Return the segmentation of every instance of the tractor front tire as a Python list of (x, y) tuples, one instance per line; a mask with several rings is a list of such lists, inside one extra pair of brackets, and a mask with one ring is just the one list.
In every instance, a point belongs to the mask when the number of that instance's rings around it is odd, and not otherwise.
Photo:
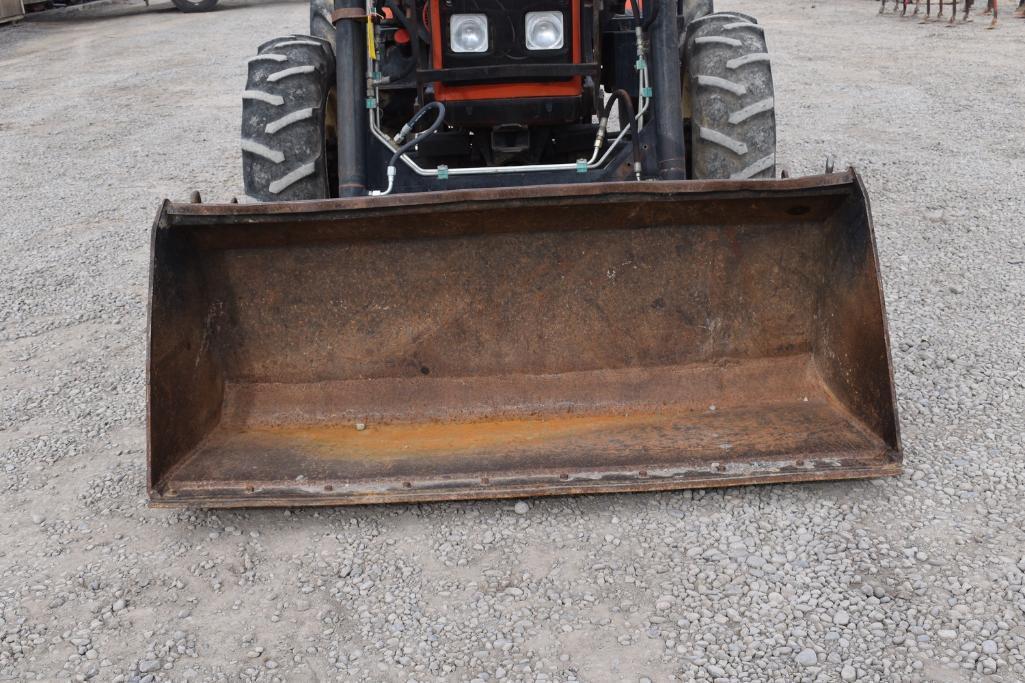
[(732, 179), (775, 178), (776, 144), (773, 80), (762, 27), (742, 15), (724, 12), (706, 15), (688, 26), (684, 50), (687, 90), (684, 95), (688, 100), (691, 123), (690, 147), (691, 177), (697, 179)]
[(710, 14), (714, 12), (713, 0), (684, 0), (683, 5), (683, 13), (685, 20), (685, 25), (689, 25), (699, 18)]
[(327, 41), (333, 48), (335, 44), (335, 29), (331, 18), (334, 8), (334, 4), (333, 0), (310, 0), (310, 35)]
[(260, 46), (257, 55), (249, 60), (247, 85), (243, 97), (242, 128), (243, 178), (246, 195), (260, 201), (286, 201), (330, 198), (329, 141), (328, 136), (329, 100), (334, 82), (334, 62), (332, 49), (325, 41), (308, 36), (290, 36), (270, 41)]

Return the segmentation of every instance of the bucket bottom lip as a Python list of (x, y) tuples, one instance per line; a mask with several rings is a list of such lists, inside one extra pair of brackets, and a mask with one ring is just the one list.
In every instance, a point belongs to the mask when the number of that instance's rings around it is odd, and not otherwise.
[(745, 463), (716, 463), (705, 467), (599, 470), (570, 474), (540, 473), (528, 475), (476, 478), (423, 479), (416, 482), (401, 481), (353, 482), (324, 480), (244, 482), (175, 482), (173, 492), (150, 490), (150, 506), (158, 508), (196, 507), (215, 508), (360, 505), (365, 504), (494, 499), (608, 493), (652, 492), (762, 484), (828, 481), (899, 476), (903, 471), (899, 451), (884, 449), (875, 452), (825, 453)]
[(508, 420), (405, 423), (261, 426), (229, 424), (217, 428), (149, 491), (152, 506), (250, 507), (341, 505), (648, 491), (894, 476), (901, 473), (901, 452), (880, 438), (828, 396), (756, 405), (714, 406), (704, 410), (676, 409), (528, 417)]

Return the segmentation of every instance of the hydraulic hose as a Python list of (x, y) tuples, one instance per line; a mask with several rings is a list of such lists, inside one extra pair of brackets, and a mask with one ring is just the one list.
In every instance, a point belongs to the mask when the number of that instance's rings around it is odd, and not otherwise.
[(401, 143), (405, 138), (416, 126), (423, 117), (432, 110), (438, 110), (436, 118), (428, 128), (400, 146), (395, 152), (388, 165), (393, 166), (402, 155), (414, 147), (427, 137), (435, 132), (443, 124), (446, 112), (444, 104), (438, 101), (432, 101), (417, 111), (394, 138), (396, 143)]
[(634, 171), (637, 180), (641, 180), (641, 161), (642, 157), (641, 144), (633, 103), (629, 94), (624, 89), (616, 89), (605, 104), (600, 126), (601, 135), (604, 139), (604, 128), (607, 124), (613, 106), (617, 103), (619, 104), (619, 112), (620, 126), (624, 126), (624, 121), (629, 122), (631, 133), (631, 140), (633, 153)]
[[(385, 191), (375, 191), (370, 194), (377, 196), (387, 195), (392, 191), (397, 171), (396, 164), (401, 157), (439, 129), (443, 125), (446, 112), (444, 104), (438, 101), (433, 101), (419, 109), (394, 138), (395, 142), (399, 144), (389, 161), (387, 169), (388, 184)], [(431, 111), (438, 111), (435, 119), (427, 129), (415, 135), (403, 144), (402, 142), (416, 126), (423, 117)]]
[[(415, 0), (413, 4), (413, 18), (411, 22), (404, 12), (401, 5), (392, 0), (385, 0), (387, 6), (392, 10), (393, 14), (407, 31), (410, 37), (410, 45), (412, 56), (412, 63), (404, 68), (402, 74), (394, 79), (404, 78), (410, 73), (419, 69), (421, 48), (421, 25), (416, 16), (417, 12)], [(417, 93), (417, 101), (422, 102), (424, 98), (424, 90), (418, 76), (415, 80)], [(430, 43), (430, 33), (424, 31), (425, 42)]]
[(396, 83), (401, 81), (411, 74), (415, 69), (417, 64), (416, 59), (411, 57), (405, 63), (400, 71), (396, 74), (388, 76), (382, 76), (381, 78), (374, 81), (374, 85), (377, 86), (385, 85), (391, 83)]
[(415, 19), (411, 21), (399, 4), (394, 0), (385, 0), (385, 6), (392, 10), (393, 16), (403, 27), (410, 35), (411, 42), (415, 40), (417, 45), (421, 41), (430, 42), (430, 38), (424, 27), (418, 23)]
[(418, 63), (419, 41), (422, 37), (419, 32), (419, 27), (410, 22), (400, 5), (393, 0), (385, 0), (384, 5), (391, 10), (393, 16), (400, 24), (410, 37), (411, 57), (404, 65), (400, 72), (394, 75), (384, 77), (377, 81), (377, 85), (398, 82), (410, 75), (416, 68)]
[(659, 4), (653, 0), (649, 0), (650, 11), (642, 16), (641, 0), (628, 0), (634, 20), (635, 26), (646, 32), (651, 26), (658, 14)]

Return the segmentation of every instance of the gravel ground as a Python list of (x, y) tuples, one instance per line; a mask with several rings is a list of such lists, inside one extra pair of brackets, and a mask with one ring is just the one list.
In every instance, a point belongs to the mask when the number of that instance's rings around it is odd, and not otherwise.
[(503, 502), (285, 511), (175, 512), (147, 509), (144, 494), (144, 344), (149, 230), (159, 199), (198, 188), (212, 200), (241, 195), (238, 126), (244, 60), (263, 39), (303, 29), (304, 5), (229, 0), (219, 12), (187, 16), (163, 6), (118, 5), (0, 29), (0, 541), (0, 680), (203, 681), (210, 680), (535, 681), (1025, 681), (1025, 377), (1024, 110), (1025, 23), (1008, 18), (997, 32), (984, 31), (985, 21), (951, 30), (884, 16), (868, 0), (729, 2), (760, 14), (774, 53), (782, 163), (794, 176), (822, 169), (827, 152), (862, 169), (874, 199), (908, 466), (904, 478), (883, 481)]

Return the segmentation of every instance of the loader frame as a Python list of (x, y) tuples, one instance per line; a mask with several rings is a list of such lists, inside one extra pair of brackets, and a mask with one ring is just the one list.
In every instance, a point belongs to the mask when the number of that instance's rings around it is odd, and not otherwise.
[[(610, 73), (627, 74), (640, 64), (651, 80), (645, 94), (631, 93), (651, 102), (647, 125), (638, 134), (640, 142), (620, 145), (595, 165), (584, 167), (581, 162), (545, 165), (551, 168), (517, 171), (515, 166), (482, 169), (467, 175), (456, 169), (428, 172), (407, 161), (389, 191), (422, 192), (450, 189), (487, 188), (529, 184), (571, 184), (626, 180), (637, 173), (630, 161), (632, 144), (639, 144), (643, 177), (667, 180), (687, 179), (685, 126), (681, 88), (680, 43), (686, 29), (687, 11), (696, 0), (649, 0), (650, 24), (645, 30), (648, 60), (621, 54), (602, 56), (603, 26), (597, 5), (581, 11), (582, 0), (571, 0), (573, 19), (572, 58), (566, 63), (540, 63), (432, 68), (418, 62), (414, 74), (416, 88), (421, 95), (425, 84), (432, 84), (434, 98), (455, 107), (468, 103), (477, 109), (524, 111), (532, 106), (559, 106), (587, 96), (583, 94), (572, 95), (573, 87), (579, 92), (585, 75), (595, 92), (602, 80), (601, 61), (608, 60)], [(376, 93), (367, 89), (373, 79), (367, 68), (367, 33), (361, 21), (366, 21), (364, 0), (335, 0), (336, 113), (338, 197), (362, 196), (389, 185), (385, 167), (396, 147), (375, 122)], [(439, 21), (439, 0), (431, 0), (428, 5), (434, 27)], [(433, 62), (441, 64), (442, 56), (435, 27)], [(549, 82), (533, 82), (544, 73)], [(633, 33), (627, 34), (632, 47)], [(595, 125), (589, 137), (594, 140)]]

